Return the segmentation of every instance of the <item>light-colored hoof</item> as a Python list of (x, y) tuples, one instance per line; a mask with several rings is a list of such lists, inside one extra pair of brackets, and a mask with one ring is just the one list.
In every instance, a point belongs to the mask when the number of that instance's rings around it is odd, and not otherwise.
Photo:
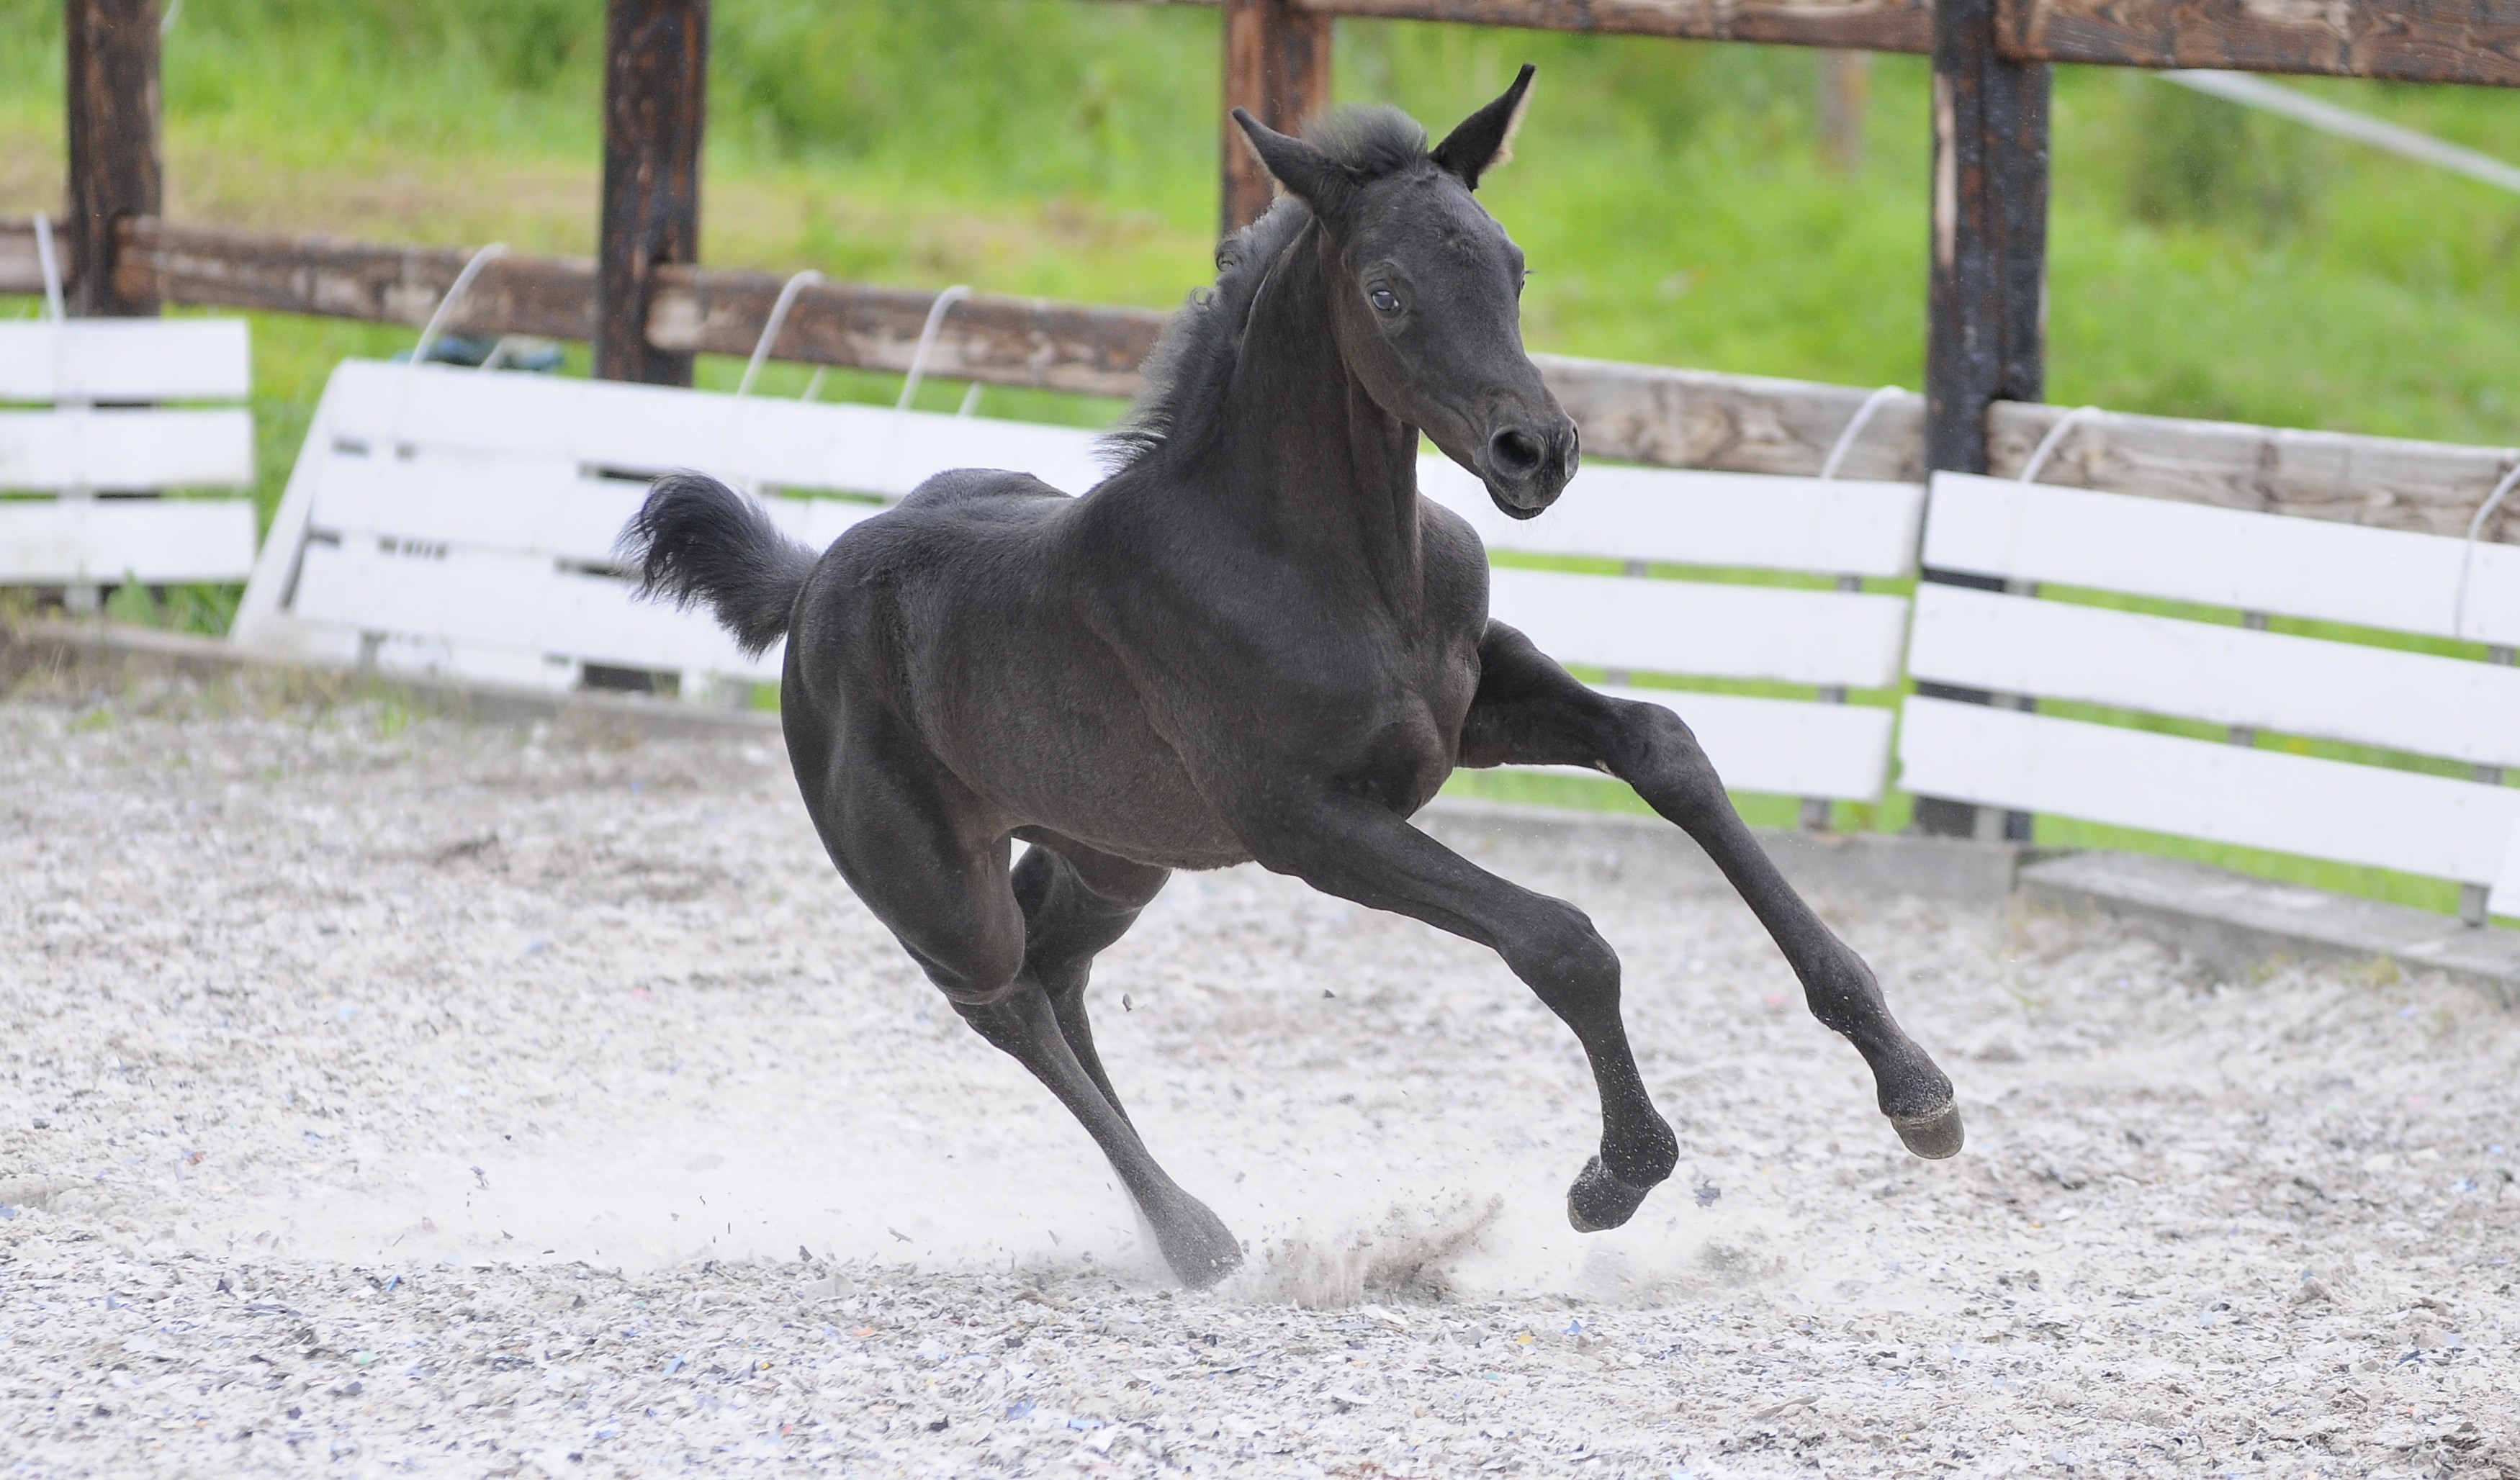
[(1888, 1117), (1903, 1143), (1912, 1153), (1926, 1159), (1946, 1159), (1958, 1153), (1964, 1145), (1964, 1128), (1956, 1104), (1947, 1103), (1937, 1109), (1920, 1115)]

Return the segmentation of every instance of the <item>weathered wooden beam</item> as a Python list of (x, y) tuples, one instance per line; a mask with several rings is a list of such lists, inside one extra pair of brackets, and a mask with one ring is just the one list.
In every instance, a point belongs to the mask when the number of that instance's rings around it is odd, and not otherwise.
[(2520, 86), (2520, 4), (2504, 0), (2329, 0), (2319, 4), (2270, 3), (2266, 0), (2001, 0), (2001, 45), (2013, 59), (2154, 67), (2200, 68), (2373, 77), (2399, 80)]
[(1223, 0), (1223, 118), (1221, 122), (1221, 229), (1229, 236), (1266, 212), (1273, 199), (1273, 184), (1230, 114), (1238, 107), (1281, 133), (1300, 134), (1329, 107), (1332, 22), (1328, 15), (1299, 9), (1292, 0)]
[(149, 316), (159, 311), (156, 296), (123, 293), (112, 270), (115, 223), (123, 219), (158, 214), (163, 186), (159, 147), (159, 6), (157, 0), (66, 0), (65, 13), (68, 177), (65, 243), (77, 261), (102, 264), (105, 270), (81, 275), (70, 284), (66, 306), (72, 316)]
[[(0, 218), (0, 292), (32, 295), (44, 292), (40, 253), (30, 218)], [(56, 260), (66, 284), (74, 283), (79, 273), (79, 255), (75, 245), (57, 229), (55, 241)]]
[(595, 359), (599, 378), (689, 385), (693, 368), (690, 355), (653, 346), (646, 336), (655, 267), (697, 262), (698, 247), (699, 163), (703, 122), (709, 14), (708, 0), (609, 0), (608, 15)]
[[(2505, 0), (2339, 0), (2315, 5), (2290, 0), (2001, 0), (1999, 48), (2009, 61), (2240, 70), (2504, 86), (2520, 85), (2520, 4)], [(1924, 54), (1933, 50), (1933, 0), (1288, 0), (1293, 9), (1318, 15), (1440, 22), (1523, 28), (1753, 42)], [(1217, 0), (1160, 0), (1164, 3), (1221, 3)]]
[[(978, 293), (951, 305), (922, 369), (933, 376), (1115, 396), (1133, 395), (1142, 383), (1138, 370), (1167, 316), (1151, 310), (1072, 304)], [(799, 290), (774, 350), (781, 359), (897, 372), (907, 371), (935, 294), (923, 291), (824, 283)], [(702, 351), (747, 356), (752, 351), (786, 279), (769, 273), (671, 266), (659, 268), (648, 337), (657, 347), (684, 354)]]
[(2037, 402), (2044, 392), (2045, 250), (2048, 204), (2049, 74), (2046, 64), (2005, 61), (1994, 47), (1994, 0), (1945, 0), (1935, 13), (1936, 44), (1932, 83), (1933, 154), (1930, 222), (1926, 459), (1933, 468), (1974, 472), (1986, 471), (1987, 408), (1998, 399)]
[[(127, 289), (162, 293), (169, 301), (292, 312), (417, 326), (425, 323), (469, 258), (471, 250), (383, 245), (144, 221), (125, 223), (119, 272)], [(925, 367), (939, 377), (1123, 396), (1139, 388), (1138, 367), (1166, 317), (1158, 312), (982, 294), (953, 305)], [(802, 290), (782, 332), (776, 354), (783, 360), (900, 372), (907, 369), (934, 294), (923, 291), (840, 284)], [(590, 259), (515, 253), (489, 260), (447, 320), (452, 332), (589, 340), (596, 327), (597, 264)], [(655, 269), (645, 340), (663, 353), (687, 358), (698, 351), (749, 355), (785, 279), (769, 273), (664, 265)], [(31, 233), (0, 224), (0, 270), (16, 259), (15, 244), (31, 242)]]
[[(318, 236), (296, 236), (144, 220), (123, 222), (115, 270), (119, 292), (159, 295), (168, 301), (309, 314), (418, 326), (425, 323), (471, 255), (470, 249), (384, 245)], [(591, 259), (516, 254), (491, 259), (450, 314), (448, 327), (458, 333), (525, 335), (586, 340), (595, 328), (596, 265)]]
[[(1985, 472), (1989, 408), (1999, 399), (2038, 401), (2044, 386), (2045, 252), (2049, 78), (2047, 64), (2011, 62), (1997, 51), (1995, 0), (1936, 0), (1931, 103), (1933, 133), (1926, 375), (1925, 460), (1930, 469)], [(1925, 832), (2028, 840), (2031, 817), (1920, 794), (1915, 800), (1914, 825)], [(1972, 586), (2002, 585), (1978, 575), (1928, 569), (1920, 577)], [(1985, 692), (1926, 686), (1935, 697), (1989, 702)]]
[[(2460, 538), (2495, 484), (2520, 461), (2520, 450), (2110, 413), (2071, 428), (2040, 471), (2043, 482)], [(1991, 471), (2015, 476), (2042, 438), (2070, 409), (2056, 406), (1999, 403), (1991, 410)], [(2508, 499), (2481, 533), (2484, 539), (2520, 545), (2520, 504)]]
[[(1426, 21), (1519, 28), (1783, 44), (1922, 54), (1931, 50), (1931, 0), (1289, 0), (1293, 10), (1328, 17)], [(1131, 0), (1135, 3), (1217, 5), (1224, 0)]]
[[(1545, 380), (1582, 430), (1585, 456), (1677, 467), (1800, 475), (1816, 474), (1870, 391), (1814, 382), (1537, 354)], [(1919, 479), (1923, 476), (1923, 397), (1901, 392), (1877, 407), (1839, 471), (1850, 478)]]
[(1921, 54), (1931, 50), (1931, 0), (1292, 0), (1299, 8), (1321, 14), (1447, 22), (1526, 28), (1787, 44)]

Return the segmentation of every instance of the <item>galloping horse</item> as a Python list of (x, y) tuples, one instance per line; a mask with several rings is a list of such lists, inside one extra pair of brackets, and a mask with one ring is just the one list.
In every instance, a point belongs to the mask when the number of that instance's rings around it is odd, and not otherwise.
[(1148, 363), (1146, 393), (1113, 442), (1118, 470), (1081, 497), (1009, 471), (947, 471), (817, 554), (787, 539), (749, 498), (695, 473), (661, 478), (623, 537), (649, 595), (708, 606), (749, 651), (787, 636), (781, 718), (811, 821), (839, 872), (974, 1029), (1036, 1075), (1096, 1139), (1186, 1283), (1213, 1283), (1242, 1259), (1232, 1233), (1150, 1158), (1099, 1061), (1085, 1009), (1088, 971), (1176, 871), (1256, 863), (1359, 904), (1407, 915), (1491, 948), (1577, 1035), (1601, 1099), (1602, 1140), (1567, 1193), (1569, 1220), (1584, 1232), (1620, 1227), (1676, 1165), (1679, 1144), (1643, 1087), (1620, 1015), (1620, 962), (1581, 910), (1480, 871), (1409, 824), (1456, 767), (1571, 763), (1617, 776), (1704, 848), (1768, 929), (1803, 983), (1811, 1011), (1863, 1053), (1892, 1126), (1917, 1155), (1952, 1156), (1963, 1141), (1949, 1080), (1892, 1018), (1870, 969), (1805, 905), (1759, 847), (1688, 727), (1665, 708), (1599, 695), (1488, 612), (1485, 551), (1465, 521), (1418, 495), (1416, 470), (1421, 431), (1517, 519), (1541, 515), (1576, 471), (1579, 435), (1522, 348), (1517, 319), (1524, 257), (1472, 193), (1506, 155), (1532, 78), (1530, 68), (1437, 145), (1396, 110), (1351, 111), (1306, 141), (1233, 115), (1284, 193), (1270, 212), (1220, 248), (1218, 282), (1177, 316)]

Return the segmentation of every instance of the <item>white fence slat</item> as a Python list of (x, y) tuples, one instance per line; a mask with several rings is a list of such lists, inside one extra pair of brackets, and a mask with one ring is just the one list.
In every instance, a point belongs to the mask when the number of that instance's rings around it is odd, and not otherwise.
[(779, 674), (777, 647), (761, 659), (745, 659), (706, 614), (632, 600), (629, 581), (558, 570), (547, 557), (472, 554), (437, 560), (380, 554), (358, 541), (338, 545), (310, 544), (304, 554), (292, 609), (300, 620), (363, 631), (552, 654), (633, 668), (701, 671), (775, 683)]
[(2087, 702), (2374, 745), (2493, 765), (2520, 765), (2520, 668), (1925, 583), (1918, 588), (1908, 660), (1910, 673), (1920, 680)]
[(813, 403), (537, 375), (344, 361), (327, 387), (336, 438), (383, 448), (402, 443), (432, 451), (494, 457), (551, 458), (647, 475), (688, 468), (733, 481), (799, 489), (828, 489), (900, 496), (937, 471), (971, 466), (1030, 472), (1067, 492), (1083, 492), (1101, 478), (1093, 432), (1077, 428), (833, 403)]
[(0, 585), (112, 584), (131, 577), (150, 584), (241, 581), (250, 572), (255, 557), (255, 516), (251, 502), (240, 499), (52, 500), (0, 500)]
[(2496, 879), (2513, 828), (2520, 827), (2520, 789), (1911, 695), (1906, 702), (1899, 745), (1903, 785), (1914, 792), (2470, 882)]
[[(2022, 580), (2053, 582), (2223, 606), (2505, 645), (2520, 643), (2520, 547), (2453, 538), (1940, 471), (1934, 475), (1924, 547), (1925, 565)], [(2465, 631), (2453, 632), (2453, 607), (2462, 558), (2472, 559)]]
[(0, 401), (39, 402), (71, 401), (242, 400), (250, 392), (248, 327), (245, 320), (231, 319), (103, 319), (0, 323)]
[(1491, 572), (1491, 613), (1531, 637), (1542, 650), (1566, 663), (1675, 674), (1874, 688), (1896, 683), (1906, 624), (1906, 599), (1885, 595), (1605, 576), (1496, 566)]
[[(422, 456), (410, 459), (311, 448), (301, 455), (325, 459), (308, 524), (319, 531), (363, 533), (422, 543), (540, 553), (575, 562), (608, 566), (616, 558), (615, 541), (647, 497), (649, 484), (624, 479), (582, 476), (572, 465), (555, 460)], [(790, 535), (820, 551), (847, 527), (881, 510), (879, 505), (839, 499), (802, 499), (773, 496), (763, 506)]]
[[(385, 450), (404, 444), (429, 452), (504, 458), (555, 459), (651, 474), (689, 467), (732, 477), (723, 461), (732, 438), (737, 398), (678, 388), (530, 374), (344, 360), (327, 383), (326, 397), (335, 438)], [(762, 413), (763, 436), (775, 431), (769, 412)]]
[(250, 414), (244, 410), (108, 409), (0, 412), (0, 489), (49, 491), (77, 488), (111, 491), (142, 491), (183, 486), (242, 486), (253, 481), (253, 443)]
[(1812, 478), (1586, 464), (1551, 508), (1530, 520), (1516, 520), (1498, 509), (1476, 477), (1439, 455), (1419, 459), (1420, 491), (1466, 518), (1491, 550), (1707, 565), (1888, 577), (1912, 574), (1925, 491), (1920, 484)]
[(1878, 799), (1885, 782), (1895, 711), (1882, 707), (1663, 690), (1604, 687), (1600, 692), (1668, 708), (1688, 724), (1730, 790), (1867, 801)]
[(644, 483), (581, 477), (574, 464), (565, 461), (443, 457), (405, 458), (309, 446), (300, 456), (323, 459), (322, 474), (309, 521), (316, 530), (389, 536), (405, 540), (536, 552), (590, 563), (608, 561), (613, 542), (648, 492)]
[(2490, 914), (2520, 918), (2520, 825), (2514, 825), (2499, 870), (2489, 893), (2488, 908)]

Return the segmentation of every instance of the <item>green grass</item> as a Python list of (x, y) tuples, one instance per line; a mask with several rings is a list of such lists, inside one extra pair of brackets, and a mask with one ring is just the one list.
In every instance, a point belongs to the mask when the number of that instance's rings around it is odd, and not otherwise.
[[(1210, 9), (1047, 0), (716, 0), (703, 204), (704, 260), (846, 278), (1168, 307), (1208, 277), (1217, 187), (1217, 18)], [(2048, 400), (2134, 411), (2497, 444), (2510, 442), (2520, 375), (2520, 200), (2126, 72), (2064, 67), (2055, 82)], [(1542, 79), (1514, 162), (1482, 190), (1533, 261), (1525, 337), (1537, 349), (1857, 384), (1919, 384), (1924, 337), (1928, 72), (1919, 58), (1875, 58), (1862, 169), (1841, 173), (1819, 155), (1814, 56), (1784, 49), (1341, 21), (1336, 38), (1339, 98), (1396, 102), (1441, 128), (1534, 60)], [(187, 6), (164, 51), (169, 214), (267, 228), (584, 253), (593, 249), (602, 9), (591, 0), (227, 0)], [(56, 0), (0, 0), (0, 213), (60, 208), (62, 51)], [(325, 377), (339, 358), (407, 348), (406, 329), (254, 314), (260, 505), (274, 506)], [(2520, 159), (2520, 96), (2493, 90), (2307, 80), (2294, 85), (2506, 158)], [(2442, 885), (2042, 820), (2039, 841), (2142, 846), (2446, 909)], [(1636, 806), (1616, 783), (1483, 775), (1455, 783), (1475, 794)], [(992, 389), (993, 414), (1101, 426), (1119, 410), (1103, 400)], [(163, 611), (125, 599), (125, 615), (215, 628), (233, 595), (177, 593)], [(825, 395), (888, 403), (896, 378), (834, 373)], [(1842, 826), (1904, 826), (1908, 801), (1895, 791), (1880, 808), (1837, 808)], [(1745, 798), (1757, 821), (1790, 823), (1790, 799)], [(704, 357), (700, 383), (731, 388), (741, 365)], [(803, 370), (772, 366), (761, 393), (800, 390)], [(922, 403), (950, 408), (961, 387), (936, 384)]]

